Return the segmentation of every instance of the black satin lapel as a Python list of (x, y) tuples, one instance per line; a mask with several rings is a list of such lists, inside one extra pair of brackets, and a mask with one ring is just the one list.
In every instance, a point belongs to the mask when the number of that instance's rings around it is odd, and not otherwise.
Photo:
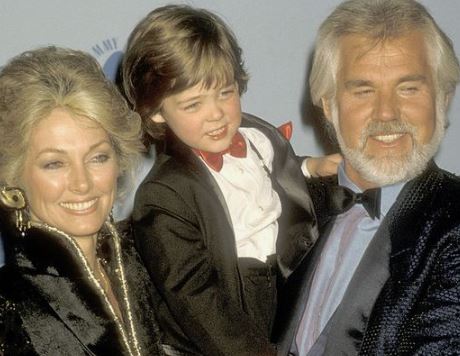
[(346, 291), (342, 301), (328, 323), (326, 329), (330, 329), (325, 355), (334, 355), (343, 354), (350, 355), (357, 354), (371, 311), (377, 298), (389, 276), (389, 257), (391, 249), (391, 239), (388, 227), (388, 221), (384, 220), (373, 238), (355, 272)]
[[(218, 201), (222, 207), (227, 220), (230, 226), (232, 226), (231, 218), (228, 209), (227, 204), (221, 191), (217, 183), (203, 161), (193, 153), (191, 149), (178, 139), (172, 131), (168, 128), (166, 132), (165, 145), (163, 149), (165, 153), (172, 156), (187, 168), (190, 172), (197, 175), (200, 179), (204, 181), (206, 185), (211, 187), (216, 196)], [(207, 198), (213, 200), (211, 196)]]
[[(197, 157), (194, 158), (198, 161), (195, 163), (203, 165), (202, 169), (196, 173), (203, 177), (201, 178), (207, 181), (207, 185), (209, 185), (217, 198), (219, 204), (222, 208), (226, 218), (229, 226), (232, 226), (231, 216), (230, 215), (227, 204), (221, 190), (216, 181), (205, 165), (206, 164)], [(208, 198), (212, 200), (212, 197)]]
[[(287, 355), (295, 338), (298, 325), (302, 317), (309, 296), (312, 280), (322, 252), (328, 238), (330, 231), (329, 227), (323, 233), (310, 252), (303, 260), (299, 266), (289, 278), (284, 288), (286, 292), (280, 296), (281, 300), (276, 323), (278, 328), (279, 336), (275, 336), (275, 341), (279, 342), (278, 350), (281, 351), (280, 355)], [(333, 223), (329, 226), (332, 227)]]
[[(272, 182), (272, 186), (279, 196), (282, 206), (283, 211), (278, 221), (279, 225), (279, 231), (284, 236), (278, 235), (276, 249), (278, 257), (278, 264), (282, 275), (286, 278), (298, 267), (304, 257), (311, 249), (318, 237), (318, 229), (312, 201), (307, 189), (305, 178), (301, 171), (299, 162), (288, 142), (273, 128), (269, 129), (263, 126), (259, 127), (255, 127), (262, 131), (270, 140), (274, 149), (274, 155), (271, 172), (267, 168), (266, 170)], [(263, 164), (263, 160), (256, 147), (251, 144), (252, 149), (259, 157)]]

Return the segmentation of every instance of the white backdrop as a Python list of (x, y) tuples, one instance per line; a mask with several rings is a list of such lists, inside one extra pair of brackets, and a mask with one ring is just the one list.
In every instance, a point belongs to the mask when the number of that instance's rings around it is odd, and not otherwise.
[[(320, 23), (340, 0), (195, 0), (186, 3), (214, 11), (223, 17), (236, 33), (244, 52), (245, 61), (251, 76), (247, 92), (243, 98), (243, 109), (278, 125), (290, 119), (294, 122), (293, 146), (298, 154), (320, 155), (324, 153), (324, 148), (315, 137), (315, 116), (304, 110), (305, 87), (308, 64), (316, 31)], [(104, 67), (108, 75), (112, 76), (117, 61), (121, 56), (127, 38), (134, 25), (153, 8), (172, 2), (152, 0), (81, 0), (75, 1), (53, 0), (0, 0), (0, 65), (4, 64), (9, 58), (25, 50), (52, 44), (84, 50), (93, 54)], [(460, 25), (457, 18), (460, 13), (460, 0), (422, 0), (443, 29), (453, 40), (458, 52), (460, 45)], [(460, 108), (460, 100), (457, 96), (450, 111), (451, 124), (437, 160), (440, 166), (460, 174), (460, 161), (458, 155), (460, 144), (460, 124), (456, 114)]]

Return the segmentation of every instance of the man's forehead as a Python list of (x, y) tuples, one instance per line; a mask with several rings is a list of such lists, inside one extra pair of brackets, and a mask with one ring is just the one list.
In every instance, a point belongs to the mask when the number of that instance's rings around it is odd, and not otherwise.
[(357, 58), (365, 56), (370, 53), (374, 53), (383, 54), (390, 49), (396, 49), (398, 48), (403, 51), (408, 48), (413, 49), (418, 49), (421, 51), (426, 51), (425, 38), (422, 32), (414, 30), (414, 31), (405, 32), (398, 36), (394, 36), (386, 38), (377, 38), (363, 34), (349, 34), (339, 37), (339, 46), (341, 54), (344, 52), (352, 52)]
[(412, 68), (415, 74), (419, 71), (425, 71), (429, 65), (429, 58), (423, 35), (419, 31), (414, 31), (400, 36), (379, 41), (371, 37), (362, 35), (346, 35), (341, 38), (339, 44), (339, 72), (360, 71), (363, 67), (386, 68), (391, 68), (395, 71), (399, 69), (406, 70)]

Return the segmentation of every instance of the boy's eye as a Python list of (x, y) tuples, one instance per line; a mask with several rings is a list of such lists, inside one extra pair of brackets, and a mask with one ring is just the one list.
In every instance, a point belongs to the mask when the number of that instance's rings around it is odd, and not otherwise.
[(197, 109), (198, 109), (200, 103), (198, 102), (194, 102), (192, 103), (191, 103), (187, 105), (183, 108), (183, 110), (188, 111), (193, 111)]
[(232, 86), (231, 88), (227, 88), (223, 90), (220, 92), (220, 96), (223, 98), (226, 98), (234, 94), (235, 92), (235, 88)]

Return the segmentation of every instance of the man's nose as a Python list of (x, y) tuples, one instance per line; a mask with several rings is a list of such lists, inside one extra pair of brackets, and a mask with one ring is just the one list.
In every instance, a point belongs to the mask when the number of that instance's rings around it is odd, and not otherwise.
[(375, 119), (383, 121), (389, 121), (394, 120), (399, 118), (398, 100), (395, 94), (391, 92), (380, 92), (376, 100), (376, 106), (375, 110), (376, 112)]

